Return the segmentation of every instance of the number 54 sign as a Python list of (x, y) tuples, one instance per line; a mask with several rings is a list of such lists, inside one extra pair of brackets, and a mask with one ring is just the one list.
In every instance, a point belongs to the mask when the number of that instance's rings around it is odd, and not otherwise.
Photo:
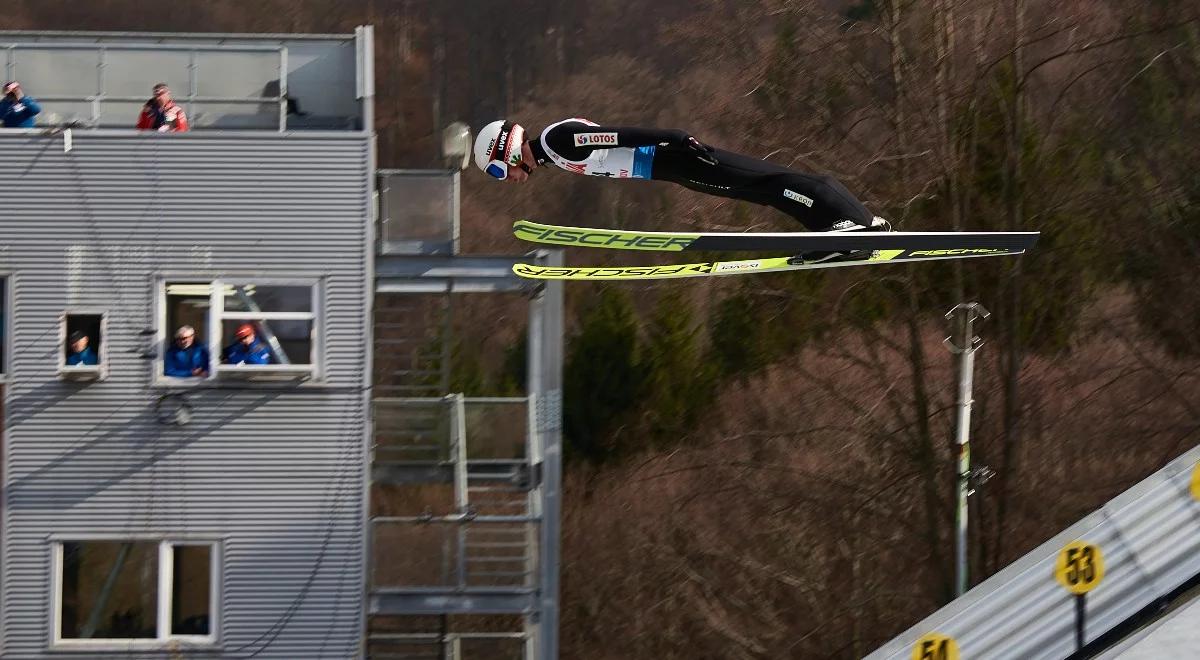
[(912, 660), (960, 660), (959, 651), (955, 640), (948, 636), (933, 631), (921, 637), (914, 645), (912, 653)]
[(1103, 558), (1099, 547), (1082, 541), (1074, 541), (1063, 548), (1059, 553), (1055, 568), (1055, 576), (1058, 582), (1073, 594), (1082, 594), (1088, 592), (1101, 582), (1104, 574)]

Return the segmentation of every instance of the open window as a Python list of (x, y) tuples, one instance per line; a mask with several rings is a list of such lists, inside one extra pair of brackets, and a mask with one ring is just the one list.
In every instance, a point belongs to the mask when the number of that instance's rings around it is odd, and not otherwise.
[(52, 548), (55, 576), (53, 639), (57, 647), (103, 648), (115, 645), (153, 648), (175, 640), (201, 645), (215, 643), (218, 564), (217, 544), (207, 543), (142, 540), (82, 540), (56, 542)]
[(296, 380), (318, 377), (320, 362), (319, 325), (320, 313), (319, 287), (316, 280), (269, 279), (229, 280), (206, 281), (162, 280), (159, 339), (163, 345), (158, 373), (161, 379), (176, 383), (197, 382), (214, 375), (224, 379), (268, 380)]
[(210, 346), (210, 320), (212, 307), (213, 287), (210, 281), (166, 281), (162, 288), (163, 301), (158, 340), (160, 344), (157, 376), (181, 383), (199, 381), (209, 377), (212, 369), (212, 362)]
[(106, 327), (106, 317), (103, 311), (70, 311), (63, 314), (60, 320), (60, 347), (58, 371), (59, 377), (66, 380), (81, 380), (86, 381), (102, 379), (107, 374)]
[(219, 322), (220, 350), (216, 368), (218, 375), (223, 378), (271, 379), (315, 377), (318, 361), (318, 335), (317, 331), (318, 287), (312, 283), (269, 281), (223, 281), (219, 283), (221, 295), (217, 301)]

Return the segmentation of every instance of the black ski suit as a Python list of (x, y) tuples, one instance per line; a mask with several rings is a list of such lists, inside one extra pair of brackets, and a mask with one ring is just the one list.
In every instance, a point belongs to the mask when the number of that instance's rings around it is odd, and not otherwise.
[(702, 145), (683, 130), (599, 126), (581, 119), (570, 119), (551, 125), (538, 137), (530, 139), (531, 149), (540, 165), (549, 162), (574, 173), (620, 178), (641, 178), (672, 182), (699, 192), (771, 206), (796, 219), (813, 232), (872, 226), (873, 215), (840, 182), (829, 176), (801, 173), (766, 161)]

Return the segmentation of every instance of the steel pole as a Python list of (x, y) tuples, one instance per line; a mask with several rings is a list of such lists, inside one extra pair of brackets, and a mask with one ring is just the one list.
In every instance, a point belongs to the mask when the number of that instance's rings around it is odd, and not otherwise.
[(959, 354), (957, 418), (956, 440), (958, 451), (956, 482), (957, 488), (955, 565), (955, 597), (961, 596), (967, 591), (968, 575), (967, 545), (968, 541), (968, 498), (971, 493), (970, 484), (970, 449), (969, 438), (973, 388), (974, 354), (983, 341), (974, 335), (973, 324), (977, 318), (986, 318), (990, 313), (977, 303), (967, 303), (956, 306), (945, 315), (948, 320), (961, 313), (961, 345), (955, 344), (952, 337), (947, 337), (944, 342), (952, 352)]
[[(970, 463), (969, 431), (972, 400), (974, 357), (974, 348), (969, 348), (962, 355), (960, 361), (958, 413), (957, 432), (958, 458), (958, 471), (956, 521), (956, 597), (961, 596), (966, 592), (968, 580), (967, 555), (968, 499)], [(968, 319), (966, 326), (969, 334), (972, 324)]]

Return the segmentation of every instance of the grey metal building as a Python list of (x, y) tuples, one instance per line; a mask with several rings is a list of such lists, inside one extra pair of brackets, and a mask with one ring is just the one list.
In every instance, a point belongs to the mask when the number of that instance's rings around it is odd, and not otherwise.
[[(557, 618), (558, 383), (561, 288), (527, 289), (507, 272), (511, 257), (469, 259), (419, 241), (377, 260), (371, 28), (349, 35), (201, 35), (0, 33), (0, 67), (44, 105), (35, 129), (0, 129), (0, 296), (4, 401), (2, 551), (0, 555), (0, 657), (106, 657), (350, 658), (367, 656), (442, 657), (501, 657), (468, 650), (478, 641), (513, 640), (512, 657), (555, 657)], [(420, 389), (379, 398), (373, 386), (375, 341), (405, 341), (394, 319), (415, 319), (414, 297), (505, 291), (529, 300), (529, 383), (520, 397), (472, 400), (447, 392), (447, 380), (413, 375), (444, 372), (449, 366), (388, 368), (390, 387), (421, 381)], [(167, 81), (193, 124), (189, 133), (136, 132), (131, 127), (154, 82)], [(371, 510), (395, 511), (373, 482), (451, 489), (445, 510), (423, 506), (416, 516), (373, 515)], [(368, 619), (435, 621), (434, 626), (370, 632), (386, 649), (368, 652)], [(487, 620), (451, 630), (448, 616), (515, 616), (518, 626), (506, 633)], [(398, 237), (406, 223), (394, 202), (386, 223)], [(443, 335), (405, 353), (417, 362)], [(437, 173), (426, 182), (454, 181), (457, 174)], [(376, 289), (390, 306), (375, 314)], [(501, 548), (501, 555), (470, 554), (480, 548)], [(443, 226), (457, 235), (453, 212)], [(511, 429), (495, 420), (524, 420)]]

